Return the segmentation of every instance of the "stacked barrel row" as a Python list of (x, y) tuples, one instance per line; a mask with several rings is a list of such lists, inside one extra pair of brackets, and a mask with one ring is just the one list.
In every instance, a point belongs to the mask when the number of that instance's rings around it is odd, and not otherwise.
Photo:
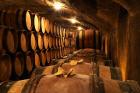
[[(3, 93), (12, 93), (10, 92), (19, 93), (24, 93), (22, 92), (29, 93), (62, 93), (63, 90), (63, 93), (140, 93), (140, 87), (137, 82), (133, 80), (129, 80), (123, 81), (117, 79), (117, 80), (111, 77), (109, 73), (115, 73), (108, 70), (110, 69), (116, 70), (116, 68), (112, 68), (104, 66), (99, 66), (99, 71), (98, 73), (97, 70), (97, 69), (94, 64), (88, 62), (88, 63), (82, 60), (75, 60), (72, 59), (67, 62), (69, 63), (63, 63), (62, 61), (55, 65), (37, 68), (33, 73), (32, 76), (32, 78), (18, 81), (10, 82), (2, 82), (0, 85), (0, 92)], [(92, 55), (92, 57), (96, 56), (95, 50), (91, 49), (84, 49), (73, 55), (78, 56), (79, 56), (84, 59), (86, 57), (84, 56)], [(100, 75), (98, 77), (97, 73)]]
[(78, 49), (87, 48), (92, 48), (96, 50), (96, 52), (100, 52), (101, 51), (102, 43), (101, 44), (102, 40), (102, 33), (100, 31), (92, 29), (85, 29), (87, 30), (78, 31), (77, 36), (77, 47)]
[(52, 61), (54, 59), (62, 58), (62, 57), (67, 55), (67, 54), (72, 52), (70, 42), (71, 36), (69, 28), (65, 28), (55, 22), (50, 20), (44, 16), (41, 16), (37, 13), (35, 13), (29, 10), (19, 9), (14, 9), (10, 8), (12, 9), (4, 9), (0, 10), (0, 61), (0, 81), (4, 81), (10, 79), (19, 79), (23, 78), (28, 77), (33, 70), (35, 68), (48, 65), (53, 64)]

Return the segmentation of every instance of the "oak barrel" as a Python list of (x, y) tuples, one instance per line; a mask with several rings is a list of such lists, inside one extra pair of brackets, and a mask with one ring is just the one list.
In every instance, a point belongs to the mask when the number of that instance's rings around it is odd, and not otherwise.
[(27, 52), (30, 48), (30, 46), (29, 35), (27, 31), (20, 31), (19, 34), (19, 45), (20, 49), (24, 52)]
[(46, 50), (42, 50), (40, 53), (40, 55), (42, 66), (45, 66), (47, 61), (47, 59)]
[(38, 40), (37, 38), (38, 42), (38, 47), (41, 51), (42, 50), (44, 45), (43, 42), (43, 33), (37, 33), (37, 36)]
[(122, 80), (121, 73), (120, 69), (117, 67), (112, 67), (100, 65), (97, 67), (97, 75), (102, 78), (109, 79)]
[(64, 39), (65, 47), (68, 47), (69, 45), (69, 39), (67, 38)]
[(0, 92), (3, 93), (12, 93), (10, 92), (17, 93), (62, 93), (63, 90), (63, 93), (140, 93), (140, 87), (137, 82), (132, 80), (122, 81), (113, 80), (101, 79), (100, 78), (95, 80), (95, 78), (91, 76), (85, 75), (76, 74), (76, 75), (69, 77), (66, 78), (53, 75), (39, 76), (37, 76), (31, 79), (27, 79), (18, 81), (6, 82), (2, 82), (0, 85)]
[(69, 36), (69, 31), (68, 29), (65, 33), (65, 37), (68, 38)]
[(50, 33), (50, 24), (48, 23), (50, 23), (48, 19), (46, 17), (45, 24), (45, 28), (47, 33)]
[(13, 64), (13, 73), (17, 76), (15, 77), (19, 77), (19, 78), (23, 75), (25, 67), (25, 61), (23, 53), (19, 52), (18, 51), (15, 55), (15, 56)]
[(47, 63), (50, 63), (51, 61), (51, 51), (46, 51), (47, 61)]
[(139, 93), (140, 91), (140, 87), (136, 81), (131, 80), (121, 81), (117, 80), (113, 80), (101, 78), (94, 78), (94, 82), (95, 80), (94, 85), (95, 85), (94, 90), (96, 90), (95, 93), (97, 92), (100, 93)]
[(11, 58), (8, 54), (2, 53), (0, 55), (0, 74), (1, 72), (0, 77), (0, 82), (3, 81), (8, 81), (10, 79), (12, 72), (12, 63)]
[(15, 53), (18, 47), (18, 36), (17, 31), (16, 33), (13, 29), (9, 29), (2, 27), (0, 27), (0, 50), (4, 50), (4, 49), (12, 53)]
[(46, 34), (46, 32), (43, 36), (43, 41), (45, 49), (48, 49), (49, 47), (49, 35)]
[(3, 21), (4, 24), (3, 25), (10, 27), (11, 27), (11, 11), (6, 9), (7, 10), (3, 10), (4, 15), (3, 13), (4, 18), (3, 16), (4, 20), (3, 18), (4, 23)]
[(93, 93), (92, 90), (91, 78), (90, 76), (82, 75), (77, 75), (70, 77), (66, 78), (62, 77), (58, 77), (53, 75), (48, 75), (46, 76), (38, 76), (29, 80), (29, 79), (17, 81), (9, 82), (2, 83), (0, 86), (0, 92), (3, 93), (11, 93), (9, 92), (18, 93), (62, 93), (63, 90), (63, 93)]
[(27, 71), (28, 75), (29, 74), (33, 71), (34, 65), (33, 61), (34, 63), (33, 53), (31, 51), (28, 51), (25, 56), (25, 67)]
[(41, 31), (40, 30), (40, 16), (37, 14), (33, 14), (32, 19), (33, 19), (32, 24), (33, 22), (33, 30), (35, 30), (37, 32)]
[[(71, 65), (70, 63), (65, 63), (60, 66), (63, 68), (63, 69), (65, 73), (67, 73), (72, 69), (73, 69), (73, 73), (76, 74), (91, 75), (93, 73), (93, 69), (92, 66), (93, 68), (92, 64), (88, 63), (83, 63), (75, 65)], [(54, 70), (56, 70), (56, 72), (59, 66), (55, 65), (51, 65), (53, 66), (48, 66), (39, 68), (34, 71), (32, 76), (43, 75), (47, 75), (55, 73)]]
[(48, 35), (49, 39), (49, 48), (52, 48), (53, 46), (53, 39), (51, 35)]
[(4, 10), (0, 13), (3, 13), (1, 14), (1, 18), (3, 18), (2, 22), (3, 21), (2, 23), (1, 21), (1, 24), (16, 28), (21, 29), (23, 29), (31, 31), (32, 29), (32, 22), (31, 15), (32, 17), (31, 12), (30, 10), (18, 9), (11, 9), (13, 8), (9, 9), (11, 8)]
[(59, 30), (60, 34), (60, 37), (63, 37), (63, 28), (64, 27), (60, 26), (60, 32)]
[(53, 34), (53, 22), (49, 21), (49, 29), (50, 27), (49, 32), (52, 36)]
[(32, 50), (34, 50), (35, 51), (37, 47), (37, 37), (35, 32), (30, 32), (30, 42), (31, 46), (30, 44)]
[(57, 36), (60, 36), (60, 26), (57, 24), (56, 30)]
[(26, 29), (30, 31), (32, 30), (32, 22), (31, 15), (32, 17), (31, 12), (30, 10), (25, 10), (21, 9), (17, 11), (18, 15), (17, 13), (18, 23), (18, 25), (20, 29)]
[(65, 37), (66, 35), (66, 29), (64, 27), (62, 30), (62, 36)]
[[(4, 44), (3, 44), (5, 40), (4, 31), (5, 33), (5, 28), (1, 27), (0, 28), (0, 49), (1, 51), (4, 50)], [(3, 39), (4, 39), (4, 40), (3, 41)]]
[(5, 24), (5, 20), (6, 18), (5, 19), (6, 11), (6, 10), (0, 10), (0, 25), (7, 25)]
[(40, 64), (41, 60), (40, 58), (39, 51), (37, 49), (34, 53), (34, 64), (35, 68), (39, 68), (41, 66), (41, 62)]
[(54, 35), (57, 36), (57, 25), (58, 24), (54, 23), (53, 30)]
[(47, 32), (45, 30), (47, 29), (45, 28), (46, 26), (45, 20), (46, 21), (45, 17), (41, 17), (41, 29), (42, 33), (43, 33)]
[(38, 41), (38, 39), (36, 38), (38, 38), (36, 33), (32, 31), (28, 32), (26, 31), (19, 31), (19, 45), (20, 49), (24, 52), (27, 52), (29, 50), (34, 50), (35, 51), (37, 47)]
[(60, 47), (59, 46), (59, 38), (54, 39), (56, 40), (55, 45), (56, 43), (56, 48)]
[[(45, 76), (40, 79), (40, 83), (39, 81), (37, 88), (36, 86), (36, 93), (47, 93), (45, 92), (52, 93), (60, 93), (60, 91), (62, 92), (63, 90), (63, 93), (92, 93), (91, 90), (92, 92), (92, 87), (90, 83), (91, 81), (90, 76), (84, 75), (76, 75), (72, 77), (65, 78), (63, 77), (59, 77), (51, 75), (47, 75), (49, 76)], [(41, 86), (44, 85), (46, 86)], [(54, 81), (56, 82), (53, 82)]]

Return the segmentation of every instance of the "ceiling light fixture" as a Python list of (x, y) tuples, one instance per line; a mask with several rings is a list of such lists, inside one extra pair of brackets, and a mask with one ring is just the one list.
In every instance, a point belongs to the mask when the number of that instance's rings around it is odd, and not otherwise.
[(59, 2), (54, 2), (53, 6), (55, 10), (61, 10), (64, 6), (64, 4)]
[(68, 20), (73, 24), (78, 23), (80, 22), (75, 19), (77, 18), (72, 18)]
[(78, 25), (77, 30), (82, 30), (83, 29), (80, 25), (79, 27)]

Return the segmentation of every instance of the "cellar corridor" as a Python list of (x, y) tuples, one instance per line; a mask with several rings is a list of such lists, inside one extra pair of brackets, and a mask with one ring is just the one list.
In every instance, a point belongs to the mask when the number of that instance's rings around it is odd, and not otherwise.
[(0, 3), (0, 93), (140, 93), (140, 59), (139, 55), (140, 49), (140, 0), (1, 0)]

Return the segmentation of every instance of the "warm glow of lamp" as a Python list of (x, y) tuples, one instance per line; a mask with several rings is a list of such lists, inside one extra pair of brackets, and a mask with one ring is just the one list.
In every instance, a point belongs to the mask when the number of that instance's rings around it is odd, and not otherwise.
[(77, 23), (79, 22), (75, 19), (77, 18), (72, 18), (68, 20), (73, 24)]
[(83, 28), (79, 26), (77, 28), (78, 30), (82, 30)]
[(58, 2), (54, 2), (53, 6), (55, 10), (61, 10), (62, 9), (64, 5), (62, 3)]

